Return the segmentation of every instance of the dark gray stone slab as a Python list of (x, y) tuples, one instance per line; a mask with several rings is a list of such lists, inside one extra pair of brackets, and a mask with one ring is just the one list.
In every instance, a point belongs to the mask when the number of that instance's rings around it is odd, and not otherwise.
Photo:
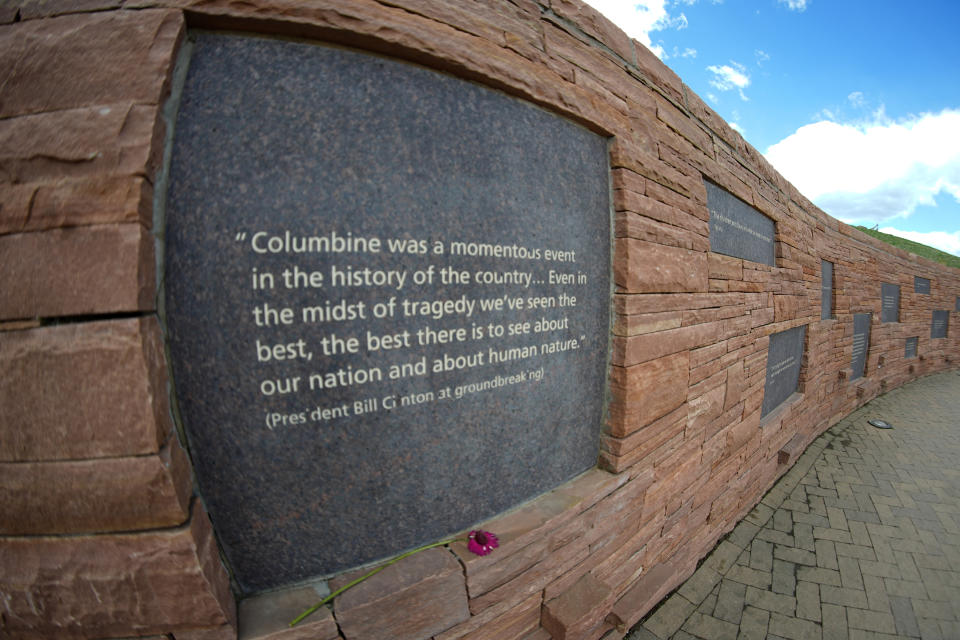
[(831, 319), (833, 312), (833, 278), (834, 264), (828, 261), (822, 259), (821, 264), (821, 319)]
[(900, 296), (900, 286), (895, 284), (881, 283), (881, 290), (882, 303), (881, 310), (881, 322), (899, 322)]
[(715, 252), (775, 266), (775, 222), (753, 207), (713, 183), (705, 182), (709, 214), (709, 234), (711, 250)]
[(948, 333), (949, 314), (951, 313), (947, 310), (933, 310), (932, 313), (931, 334), (931, 338), (946, 338)]
[(761, 418), (767, 415), (785, 401), (798, 390), (800, 370), (802, 363), (806, 330), (806, 326), (801, 326), (771, 335), (769, 344), (764, 394), (761, 411)]
[(870, 339), (870, 333), (872, 314), (868, 313), (864, 314), (854, 314), (854, 321), (853, 344), (851, 365), (853, 372), (851, 380), (856, 380), (864, 375)]
[(955, 311), (960, 311), (960, 296), (957, 296), (955, 300)]
[(930, 294), (931, 290), (931, 282), (929, 279), (915, 276), (914, 281), (914, 292), (922, 294)]
[(166, 308), (175, 388), (203, 497), (242, 592), (250, 593), (345, 569), (445, 537), (550, 489), (595, 465), (601, 428), (609, 337), (610, 265), (609, 165), (606, 141), (565, 119), (490, 89), (395, 60), (307, 43), (194, 32), (195, 44), (177, 119), (168, 193), (165, 258)]
[(907, 337), (905, 343), (905, 359), (913, 358), (917, 357), (918, 349), (918, 339), (917, 335), (912, 337)]

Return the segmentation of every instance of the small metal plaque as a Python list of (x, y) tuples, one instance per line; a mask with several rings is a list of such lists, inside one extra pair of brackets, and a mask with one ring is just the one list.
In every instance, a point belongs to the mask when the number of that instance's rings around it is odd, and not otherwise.
[(931, 290), (931, 282), (929, 279), (915, 276), (914, 281), (914, 292), (922, 294), (930, 294)]
[(821, 319), (831, 319), (833, 312), (833, 274), (834, 266), (832, 262), (821, 260)]
[(942, 338), (946, 338), (948, 333), (949, 311), (947, 310), (932, 310), (931, 339)]
[(609, 155), (605, 139), (562, 117), (489, 88), (394, 59), (303, 42), (215, 33), (190, 33), (195, 42), (177, 117), (167, 201), (165, 287), (173, 379), (203, 498), (242, 593), (257, 592), (346, 569), (448, 536), (561, 484), (597, 464), (609, 346), (610, 266)]
[(893, 426), (885, 421), (877, 419), (873, 420), (869, 420), (868, 423), (876, 428), (883, 429), (893, 429)]
[(798, 390), (800, 372), (804, 351), (806, 329), (805, 325), (771, 335), (768, 351), (766, 375), (761, 413), (761, 418), (767, 415), (785, 401)]
[(705, 182), (709, 214), (709, 235), (711, 251), (769, 265), (775, 266), (775, 222), (753, 207), (713, 183)]
[(918, 349), (918, 336), (911, 337), (907, 337), (905, 341), (905, 358), (908, 359), (917, 357)]
[(864, 375), (869, 345), (870, 333), (872, 314), (868, 313), (864, 314), (854, 314), (854, 321), (853, 344), (851, 365), (853, 372), (851, 380), (857, 380)]
[(881, 322), (885, 323), (892, 322), (899, 322), (900, 298), (900, 286), (895, 284), (881, 283), (881, 290), (882, 303), (881, 312)]

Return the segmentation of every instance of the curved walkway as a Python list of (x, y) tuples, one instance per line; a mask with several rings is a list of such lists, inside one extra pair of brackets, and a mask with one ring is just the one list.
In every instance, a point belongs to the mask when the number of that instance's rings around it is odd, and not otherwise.
[[(960, 371), (934, 374), (876, 398), (821, 435), (743, 521), (710, 553), (692, 577), (627, 634), (627, 640), (752, 639), (860, 639), (887, 638), (960, 639)], [(880, 418), (895, 426), (892, 430), (876, 429), (866, 421)]]

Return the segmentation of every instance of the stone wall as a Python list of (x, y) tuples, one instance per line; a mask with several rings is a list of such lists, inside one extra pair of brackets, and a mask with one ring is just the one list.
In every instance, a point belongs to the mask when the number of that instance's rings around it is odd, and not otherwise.
[[(217, 640), (239, 637), (302, 638), (575, 639), (617, 638), (695, 569), (696, 562), (745, 514), (814, 437), (872, 397), (917, 377), (956, 366), (960, 345), (955, 327), (945, 339), (931, 339), (931, 311), (947, 309), (956, 328), (960, 273), (875, 241), (819, 211), (650, 52), (578, 0), (311, 0), (70, 0), (13, 0), (0, 8), (0, 378), (0, 631), (10, 638), (131, 638)], [(484, 524), (503, 544), (490, 557), (471, 556), (460, 544), (430, 550), (393, 566), (345, 594), (298, 628), (284, 632), (284, 622), (323, 594), (324, 583), (246, 600), (238, 608), (172, 415), (162, 328), (157, 316), (157, 261), (163, 250), (163, 227), (154, 222), (165, 143), (164, 106), (181, 41), (189, 27), (239, 30), (337, 43), (418, 63), (521, 97), (609, 137), (615, 223), (613, 325), (609, 409), (597, 469)], [(777, 221), (775, 267), (710, 252), (705, 180), (713, 182)], [(799, 393), (761, 420), (769, 335), (802, 325), (807, 327)], [(865, 375), (856, 378), (851, 368), (854, 314), (873, 313)], [(880, 283), (901, 285), (900, 322), (880, 323)], [(833, 317), (820, 320), (820, 260), (834, 263)], [(905, 339), (918, 336), (918, 358), (904, 358)], [(931, 280), (931, 294), (914, 293), (914, 275)], [(349, 581), (349, 574), (330, 579), (330, 589)]]

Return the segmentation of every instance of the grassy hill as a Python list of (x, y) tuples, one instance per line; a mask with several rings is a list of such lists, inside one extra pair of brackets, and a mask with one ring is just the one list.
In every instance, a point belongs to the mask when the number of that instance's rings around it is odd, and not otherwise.
[(960, 257), (959, 257), (919, 243), (892, 235), (883, 233), (861, 226), (857, 226), (856, 228), (873, 237), (899, 248), (942, 264), (956, 268), (960, 268)]

